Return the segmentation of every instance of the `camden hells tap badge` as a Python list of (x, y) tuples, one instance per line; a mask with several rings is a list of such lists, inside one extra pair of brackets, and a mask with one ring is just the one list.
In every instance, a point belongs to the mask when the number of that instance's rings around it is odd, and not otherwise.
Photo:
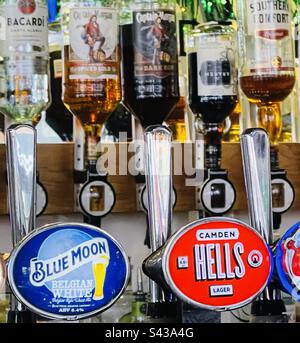
[(280, 283), (285, 291), (293, 296), (293, 298), (299, 302), (300, 300), (300, 221), (292, 227), (292, 228), (288, 230), (277, 244), (276, 255), (276, 269)]
[(8, 265), (8, 278), (13, 292), (18, 299), (31, 310), (43, 316), (55, 319), (75, 319), (88, 317), (104, 310), (113, 304), (123, 292), (128, 279), (128, 262), (124, 250), (113, 238), (103, 231), (92, 226), (80, 224), (58, 224), (48, 226), (35, 231), (24, 240), (13, 252)]
[(273, 269), (273, 261), (270, 249), (261, 236), (254, 230), (241, 222), (232, 219), (220, 218), (212, 218), (195, 222), (180, 230), (170, 239), (163, 257), (163, 269), (166, 280), (171, 289), (180, 299), (197, 307), (221, 311), (234, 309), (245, 305), (250, 302), (264, 290), (268, 283)]

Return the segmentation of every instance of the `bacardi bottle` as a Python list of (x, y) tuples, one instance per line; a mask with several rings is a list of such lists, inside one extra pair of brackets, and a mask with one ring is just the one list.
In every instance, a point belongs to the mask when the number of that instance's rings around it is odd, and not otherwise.
[(48, 31), (47, 27), (48, 13), (47, 4), (46, 0), (1, 0), (0, 5), (0, 111), (11, 121), (18, 123), (37, 123), (41, 112), (47, 108), (50, 100), (49, 92), (48, 61)]

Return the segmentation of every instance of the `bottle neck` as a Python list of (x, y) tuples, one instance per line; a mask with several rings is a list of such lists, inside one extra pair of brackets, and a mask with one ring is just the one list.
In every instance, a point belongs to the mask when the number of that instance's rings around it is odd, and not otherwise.
[(144, 319), (146, 314), (142, 313), (141, 309), (144, 304), (146, 304), (145, 302), (141, 301), (134, 301), (132, 304), (132, 317), (133, 317), (138, 321), (142, 322)]
[(271, 103), (267, 104), (262, 104), (258, 105), (258, 116), (259, 126), (267, 131), (269, 138), (271, 147), (276, 146), (280, 139), (282, 131), (282, 119), (280, 105), (279, 103)]
[(86, 125), (84, 126), (85, 136), (85, 166), (91, 173), (96, 167), (97, 161), (100, 155), (99, 143), (100, 143), (101, 132), (102, 126), (97, 124), (89, 124), (91, 125)]
[(223, 124), (211, 123), (204, 123), (203, 126), (205, 145), (205, 168), (213, 170), (220, 169), (221, 167), (221, 150), (223, 131)]

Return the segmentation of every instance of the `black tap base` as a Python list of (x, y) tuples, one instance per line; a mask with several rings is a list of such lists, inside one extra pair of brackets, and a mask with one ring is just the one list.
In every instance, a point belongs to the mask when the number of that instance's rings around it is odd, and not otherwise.
[(9, 323), (36, 323), (36, 315), (28, 310), (20, 311), (15, 311), (11, 310), (8, 312), (7, 321)]
[(178, 306), (177, 302), (167, 302), (163, 303), (148, 303), (147, 306), (147, 316), (156, 319), (164, 318), (168, 319), (168, 321), (173, 323), (178, 321), (177, 315), (178, 311), (177, 306), (178, 308)]
[(286, 312), (286, 308), (284, 303), (283, 300), (259, 300), (252, 303), (251, 314), (255, 316), (275, 316), (284, 314)]

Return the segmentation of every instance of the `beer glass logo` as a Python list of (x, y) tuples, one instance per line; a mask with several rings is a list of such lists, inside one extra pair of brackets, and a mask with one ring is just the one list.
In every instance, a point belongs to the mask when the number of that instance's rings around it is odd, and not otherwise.
[[(104, 287), (106, 276), (107, 267), (109, 266), (110, 257), (108, 241), (104, 238), (92, 238), (85, 234), (71, 233), (76, 241), (84, 239), (84, 242), (78, 244), (73, 247), (61, 252), (64, 248), (60, 246), (58, 249), (60, 253), (45, 259), (47, 251), (51, 251), (51, 256), (56, 250), (53, 245), (54, 241), (59, 246), (60, 239), (57, 239), (60, 234), (59, 232), (49, 236), (39, 250), (38, 257), (30, 259), (30, 274), (29, 279), (31, 284), (36, 287), (46, 286), (53, 294), (55, 298), (63, 297), (68, 298), (92, 298), (94, 300), (101, 300), (105, 297), (104, 292)], [(87, 264), (87, 273), (86, 278), (81, 277), (81, 282), (78, 274), (78, 270)], [(93, 288), (95, 293), (92, 294)]]
[(24, 14), (28, 15), (32, 14), (35, 10), (36, 9), (36, 5), (35, 0), (20, 0), (18, 4), (18, 7), (20, 11)]

